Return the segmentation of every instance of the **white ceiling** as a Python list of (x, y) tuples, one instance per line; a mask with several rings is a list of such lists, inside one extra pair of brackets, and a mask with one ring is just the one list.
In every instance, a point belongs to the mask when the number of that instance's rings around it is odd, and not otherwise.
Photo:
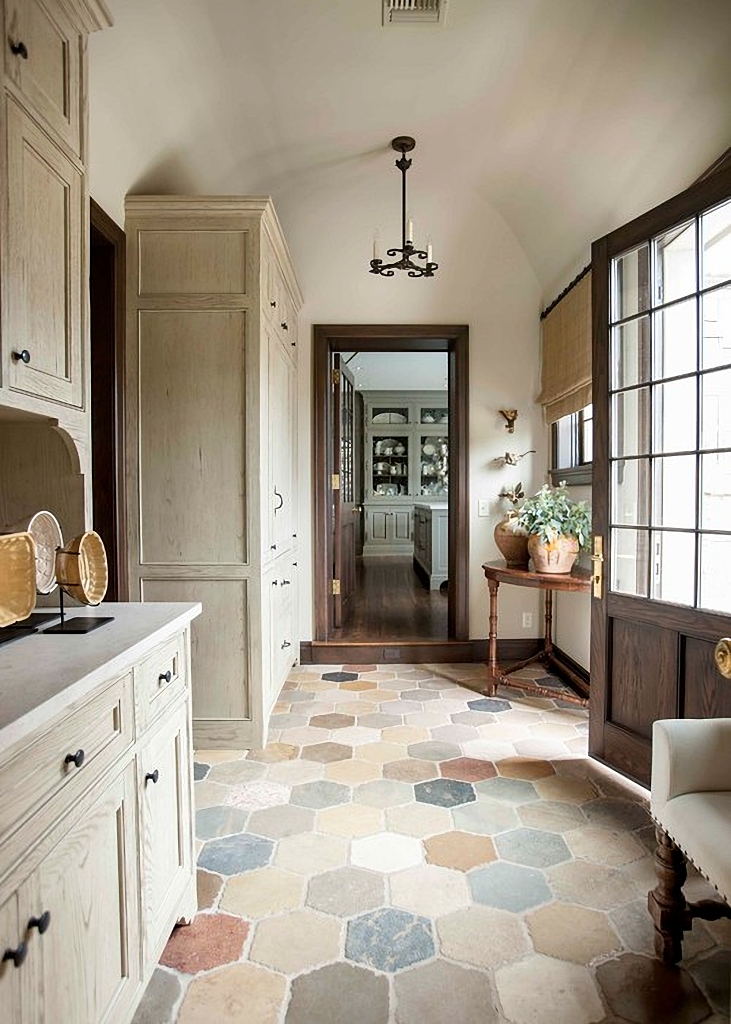
[(323, 181), (382, 179), (383, 189), (398, 193), (398, 176), (389, 159), (391, 137), (411, 133), (418, 140), (409, 187), (437, 194), (444, 183), (497, 209), (521, 244), (547, 296), (586, 259), (591, 240), (685, 187), (731, 144), (731, 3), (717, 0), (451, 0), (446, 28), (381, 28), (381, 0), (107, 0), (116, 26), (91, 38), (92, 190), (115, 176), (122, 192), (264, 193), (276, 196)]
[(354, 353), (342, 353), (342, 358), (354, 379), (355, 389), (359, 391), (382, 390), (406, 391), (445, 390), (448, 382), (448, 365), (446, 352), (356, 352)]

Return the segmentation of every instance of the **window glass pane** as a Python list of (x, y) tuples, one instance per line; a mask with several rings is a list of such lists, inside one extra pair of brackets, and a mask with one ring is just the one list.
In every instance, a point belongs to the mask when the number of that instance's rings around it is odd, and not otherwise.
[(702, 301), (703, 321), (702, 325), (703, 335), (702, 358), (703, 367), (707, 368), (720, 365), (731, 364), (731, 287), (725, 287), (704, 295)]
[(696, 455), (688, 455), (654, 459), (652, 516), (654, 525), (687, 529), (694, 529), (696, 521)]
[(727, 613), (731, 612), (731, 588), (728, 583), (731, 578), (731, 536), (702, 535), (700, 551), (700, 597), (699, 604), (701, 608)]
[(729, 530), (731, 526), (731, 453), (715, 453), (701, 457), (701, 503), (700, 524), (702, 529), (711, 530)]
[(656, 386), (653, 390), (653, 452), (666, 452), (696, 450), (696, 378), (692, 377)]
[(634, 460), (622, 460), (612, 463), (612, 524), (629, 526), (640, 525), (649, 525), (650, 473), (650, 459), (636, 459)]
[(708, 287), (721, 282), (731, 280), (731, 199), (722, 205), (704, 214), (701, 220), (703, 279), (703, 287)]
[(611, 534), (611, 578), (610, 589), (615, 592), (647, 597), (647, 578), (649, 533), (645, 531), (626, 529), (612, 529)]
[(694, 372), (697, 366), (697, 301), (695, 297), (657, 312), (653, 317), (653, 379), (671, 377)]
[(638, 319), (613, 328), (611, 333), (612, 355), (612, 389), (618, 389), (631, 386), (649, 380), (650, 374), (650, 325), (649, 316), (644, 316)]
[(703, 448), (722, 448), (731, 447), (731, 370), (727, 369), (706, 374), (702, 378), (702, 409), (701, 442)]
[(572, 414), (563, 417), (557, 421), (555, 425), (556, 431), (556, 441), (555, 464), (554, 468), (569, 468), (573, 466), (575, 461), (574, 456), (574, 426), (576, 417)]
[(652, 573), (652, 598), (690, 606), (694, 606), (695, 533), (667, 533), (653, 532), (652, 537), (653, 560)]
[(583, 409), (582, 426), (582, 463), (591, 463), (593, 460), (593, 405), (589, 405)]
[(448, 489), (448, 440), (446, 436), (426, 436), (422, 435), (420, 439), (421, 448), (420, 491), (421, 495), (444, 495)]
[(696, 290), (696, 225), (694, 220), (673, 228), (653, 240), (654, 262), (654, 305), (665, 303), (692, 293)]
[(636, 390), (620, 393), (612, 397), (612, 456), (643, 454), (649, 451), (649, 388), (641, 388)]
[(448, 423), (448, 407), (427, 408), (423, 406), (420, 410), (420, 423)]
[(611, 261), (611, 305), (613, 322), (633, 315), (639, 312), (643, 312), (649, 308), (649, 247), (646, 243), (635, 249)]

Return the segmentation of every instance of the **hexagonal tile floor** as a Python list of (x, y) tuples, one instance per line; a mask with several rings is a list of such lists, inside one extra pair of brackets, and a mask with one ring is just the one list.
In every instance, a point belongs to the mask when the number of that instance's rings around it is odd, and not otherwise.
[[(652, 926), (645, 905), (647, 889), (654, 884), (652, 834), (645, 793), (586, 757), (587, 713), (571, 705), (502, 688), (497, 698), (482, 697), (483, 665), (384, 666), (299, 666), (289, 676), (271, 719), (268, 745), (263, 750), (197, 753), (194, 777), (201, 800), (196, 818), (199, 912), (192, 925), (173, 932), (135, 1018), (135, 1024), (206, 1024), (219, 1020), (252, 1024), (567, 1024), (723, 1024), (731, 1006), (731, 922), (696, 922), (685, 940), (685, 960), (675, 969), (654, 960)], [(694, 877), (693, 899), (704, 898), (707, 883)]]

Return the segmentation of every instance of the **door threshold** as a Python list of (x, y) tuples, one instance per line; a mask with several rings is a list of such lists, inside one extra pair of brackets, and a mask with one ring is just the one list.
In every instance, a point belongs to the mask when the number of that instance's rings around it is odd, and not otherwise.
[(401, 640), (395, 639), (375, 641), (309, 641), (300, 643), (300, 660), (302, 664), (406, 664), (484, 662), (486, 658), (486, 640)]

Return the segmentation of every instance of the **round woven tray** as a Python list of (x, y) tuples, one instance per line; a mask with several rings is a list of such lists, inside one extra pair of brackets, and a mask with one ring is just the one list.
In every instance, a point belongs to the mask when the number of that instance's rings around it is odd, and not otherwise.
[(57, 581), (66, 594), (87, 605), (97, 605), (102, 601), (106, 593), (108, 581), (108, 568), (105, 549), (101, 538), (96, 532), (90, 531), (77, 536), (64, 548), (56, 552), (55, 567)]
[(0, 628), (29, 617), (34, 608), (36, 600), (36, 570), (35, 563), (36, 551), (34, 539), (29, 532), (0, 535)]
[(61, 529), (57, 519), (51, 512), (44, 510), (36, 513), (29, 522), (27, 529), (33, 537), (36, 545), (36, 588), (39, 594), (49, 594), (56, 586), (55, 561), (56, 551), (63, 546), (63, 539)]

